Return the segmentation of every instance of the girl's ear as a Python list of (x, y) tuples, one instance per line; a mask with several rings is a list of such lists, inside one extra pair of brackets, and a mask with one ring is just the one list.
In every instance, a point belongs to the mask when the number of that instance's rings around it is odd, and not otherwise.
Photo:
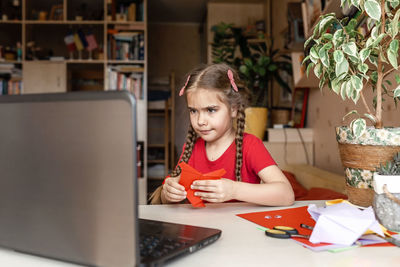
[(235, 105), (234, 107), (231, 107), (231, 116), (232, 118), (236, 118), (237, 117), (237, 113), (238, 109)]

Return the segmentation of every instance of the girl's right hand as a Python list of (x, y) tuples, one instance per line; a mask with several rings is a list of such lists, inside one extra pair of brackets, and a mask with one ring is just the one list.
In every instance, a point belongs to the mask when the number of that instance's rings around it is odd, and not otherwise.
[(162, 202), (168, 202), (179, 202), (185, 199), (186, 199), (186, 192), (184, 186), (183, 186), (178, 183), (180, 178), (180, 175), (176, 177), (170, 177), (166, 179), (162, 189), (161, 196), (162, 194), (162, 200), (167, 200)]

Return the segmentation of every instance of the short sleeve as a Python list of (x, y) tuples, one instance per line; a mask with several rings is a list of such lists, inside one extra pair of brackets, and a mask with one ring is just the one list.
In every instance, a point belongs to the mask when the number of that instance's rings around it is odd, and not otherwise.
[(261, 140), (255, 136), (247, 133), (244, 137), (243, 146), (243, 155), (246, 159), (246, 164), (248, 169), (253, 171), (254, 173), (258, 174), (258, 172), (267, 167), (273, 165), (277, 165), (265, 146)]

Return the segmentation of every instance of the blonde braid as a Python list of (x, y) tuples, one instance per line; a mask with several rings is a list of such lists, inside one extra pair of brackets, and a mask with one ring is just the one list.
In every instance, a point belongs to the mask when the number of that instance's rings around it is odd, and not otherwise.
[(235, 136), (236, 142), (236, 162), (235, 173), (236, 179), (237, 181), (241, 181), (241, 172), (243, 160), (243, 155), (242, 151), (243, 139), (245, 124), (245, 113), (244, 109), (245, 109), (243, 104), (241, 104), (238, 109), (237, 114), (237, 121), (236, 138)]
[[(183, 153), (181, 161), (188, 163), (189, 160), (191, 156), (193, 148), (197, 138), (197, 135), (192, 126), (190, 124), (189, 128), (188, 133), (186, 138), (185, 149)], [(178, 165), (175, 170), (171, 173), (171, 177), (175, 177), (179, 175), (181, 173), (181, 169)]]

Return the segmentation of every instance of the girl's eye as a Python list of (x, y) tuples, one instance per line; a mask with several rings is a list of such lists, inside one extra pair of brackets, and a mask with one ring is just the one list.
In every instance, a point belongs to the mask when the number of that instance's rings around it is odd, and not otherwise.
[(210, 113), (212, 113), (216, 112), (216, 109), (215, 108), (209, 108), (206, 110)]
[(196, 110), (192, 109), (190, 109), (189, 112), (191, 114), (195, 114), (196, 112)]

